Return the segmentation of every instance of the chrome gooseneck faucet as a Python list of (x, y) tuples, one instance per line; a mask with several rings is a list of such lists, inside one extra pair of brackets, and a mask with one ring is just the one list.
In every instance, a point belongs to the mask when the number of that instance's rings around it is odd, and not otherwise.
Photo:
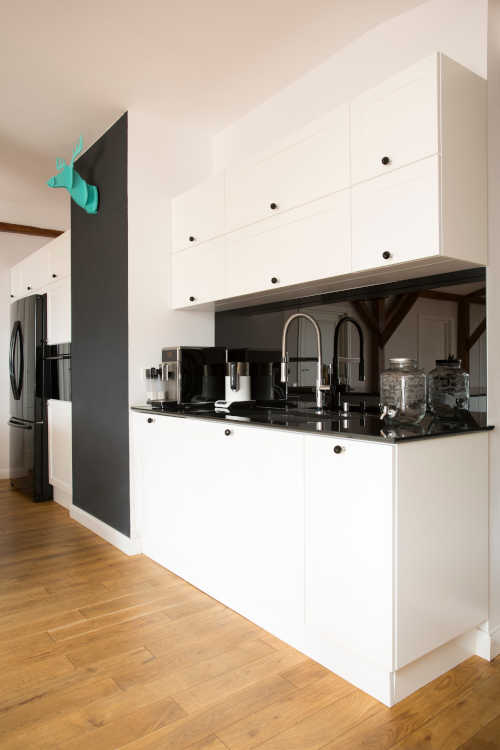
[(290, 316), (285, 323), (283, 330), (282, 341), (281, 378), (281, 382), (285, 384), (286, 388), (286, 398), (288, 395), (288, 365), (289, 361), (286, 349), (287, 336), (288, 328), (292, 321), (299, 318), (303, 318), (309, 321), (313, 326), (316, 333), (318, 356), (316, 388), (316, 405), (318, 409), (323, 409), (323, 391), (329, 390), (329, 386), (323, 386), (322, 381), (322, 371), (323, 367), (322, 358), (321, 332), (317, 322), (312, 316), (304, 313), (295, 313)]
[(336, 326), (334, 334), (334, 347), (332, 367), (332, 385), (333, 389), (338, 389), (339, 383), (339, 368), (338, 363), (339, 357), (338, 350), (340, 330), (344, 324), (349, 323), (353, 324), (357, 330), (359, 337), (360, 356), (359, 357), (359, 373), (358, 377), (360, 381), (365, 381), (364, 346), (364, 338), (362, 329), (358, 322), (353, 318), (346, 315), (339, 320)]

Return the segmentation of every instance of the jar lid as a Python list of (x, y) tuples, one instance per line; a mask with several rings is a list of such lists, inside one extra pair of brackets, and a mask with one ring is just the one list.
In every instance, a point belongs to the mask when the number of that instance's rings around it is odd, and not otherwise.
[(461, 360), (457, 359), (450, 355), (447, 359), (436, 360), (436, 367), (442, 366), (446, 366), (454, 368), (460, 368), (461, 364)]
[(400, 367), (402, 366), (417, 367), (417, 360), (410, 358), (390, 358), (388, 362), (392, 365), (396, 365)]

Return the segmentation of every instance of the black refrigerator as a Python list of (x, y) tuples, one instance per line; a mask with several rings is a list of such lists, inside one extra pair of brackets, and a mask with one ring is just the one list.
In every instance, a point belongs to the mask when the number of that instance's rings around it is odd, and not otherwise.
[(9, 437), (10, 443), (10, 485), (35, 501), (52, 500), (52, 488), (48, 480), (48, 436), (45, 393), (44, 352), (46, 337), (46, 295), (33, 295), (11, 303), (11, 331), (9, 357), (10, 395)]

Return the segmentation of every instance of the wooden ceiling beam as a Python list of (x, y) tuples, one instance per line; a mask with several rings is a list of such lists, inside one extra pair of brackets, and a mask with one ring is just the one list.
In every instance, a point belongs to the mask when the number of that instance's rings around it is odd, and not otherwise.
[(402, 294), (397, 306), (385, 324), (381, 335), (382, 347), (386, 344), (415, 304), (419, 297), (419, 292), (404, 295)]
[(420, 297), (445, 301), (459, 302), (465, 298), (461, 295), (433, 290), (420, 290), (417, 292)]
[(62, 230), (58, 230), (47, 228), (43, 228), (26, 225), (8, 223), (4, 222), (0, 222), (0, 232), (19, 234), (24, 235), (45, 237), (54, 238), (59, 236), (64, 233)]
[(466, 348), (468, 352), (486, 330), (486, 319), (483, 319), (473, 332), (467, 339), (466, 344)]

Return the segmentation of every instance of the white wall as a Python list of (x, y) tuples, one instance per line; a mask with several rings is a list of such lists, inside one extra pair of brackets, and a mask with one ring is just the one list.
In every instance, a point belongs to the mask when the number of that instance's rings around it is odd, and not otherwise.
[(489, 624), (490, 632), (497, 629), (495, 641), (500, 641), (500, 571), (500, 372), (500, 296), (498, 291), (500, 287), (500, 94), (500, 1), (490, 0), (489, 8), (488, 59), (488, 124), (489, 172), (488, 176), (489, 210), (489, 260), (487, 276), (488, 366), (488, 421), (498, 427), (490, 434), (490, 605)]
[(214, 313), (170, 310), (170, 280), (171, 198), (205, 178), (212, 170), (210, 140), (201, 132), (172, 126), (169, 122), (146, 113), (128, 111), (128, 170), (129, 284), (129, 388), (131, 404), (144, 403), (145, 389), (140, 377), (141, 369), (161, 362), (161, 347), (180, 345), (212, 345), (214, 340)]
[(324, 64), (306, 74), (217, 135), (214, 140), (214, 162), (217, 171), (249, 154), (269, 146), (274, 141), (322, 116), (335, 106), (350, 99), (396, 72), (435, 51), (440, 51), (481, 75), (486, 76), (487, 58), (487, 0), (431, 0), (412, 10), (379, 25), (329, 58)]
[(9, 417), (10, 397), (10, 388), (8, 368), (8, 355), (10, 339), (10, 268), (25, 257), (43, 246), (50, 239), (46, 238), (0, 233), (0, 371), (0, 478), (7, 478), (9, 474), (9, 430), (7, 423)]

